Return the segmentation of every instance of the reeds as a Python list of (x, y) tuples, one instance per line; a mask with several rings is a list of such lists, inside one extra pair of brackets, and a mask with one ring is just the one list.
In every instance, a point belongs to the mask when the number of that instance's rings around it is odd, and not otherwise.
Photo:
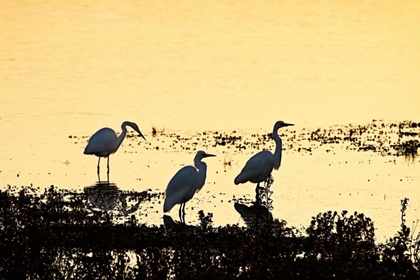
[[(142, 224), (133, 213), (129, 214), (123, 213), (124, 219), (116, 219), (113, 211), (100, 210), (92, 206), (89, 197), (92, 193), (65, 191), (50, 187), (43, 192), (32, 187), (18, 189), (10, 188), (0, 193), (0, 279), (207, 279), (211, 277), (218, 279), (390, 279), (420, 277), (418, 251), (420, 241), (411, 235), (404, 218), (408, 200), (402, 206), (402, 230), (385, 244), (376, 244), (373, 221), (359, 212), (349, 216), (345, 210), (340, 214), (331, 211), (319, 214), (312, 219), (305, 234), (281, 221), (275, 220), (257, 224), (244, 228), (233, 225), (213, 227), (212, 215), (199, 212), (199, 224), (193, 227), (178, 223), (156, 226)], [(135, 197), (141, 202), (156, 197), (148, 191), (139, 193), (118, 191), (118, 196)]]

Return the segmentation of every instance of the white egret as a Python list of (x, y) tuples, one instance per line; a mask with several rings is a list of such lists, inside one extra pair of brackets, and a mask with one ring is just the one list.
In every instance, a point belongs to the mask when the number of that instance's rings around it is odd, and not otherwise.
[(125, 127), (129, 126), (139, 134), (139, 136), (146, 140), (142, 133), (140, 131), (137, 125), (134, 122), (126, 121), (121, 124), (122, 132), (118, 137), (113, 129), (105, 127), (99, 130), (91, 136), (85, 149), (83, 154), (92, 155), (96, 155), (98, 158), (99, 156), (97, 168), (98, 178), (100, 171), (100, 161), (101, 157), (107, 157), (107, 172), (109, 176), (109, 156), (117, 151), (126, 136), (127, 128)]
[(282, 141), (278, 134), (278, 129), (289, 126), (293, 126), (295, 124), (286, 123), (282, 121), (277, 121), (274, 126), (272, 135), (275, 142), (276, 146), (274, 154), (269, 151), (262, 151), (256, 154), (249, 159), (244, 167), (238, 176), (234, 180), (235, 185), (248, 182), (257, 183), (257, 187), (256, 190), (258, 194), (259, 186), (260, 182), (267, 182), (271, 177), (271, 173), (273, 169), (277, 170), (281, 166), (282, 152)]
[(175, 204), (180, 204), (179, 213), (180, 218), (181, 222), (185, 222), (184, 218), (185, 214), (185, 205), (194, 195), (198, 191), (202, 188), (205, 182), (206, 177), (207, 165), (201, 161), (203, 158), (216, 156), (214, 155), (205, 153), (204, 151), (198, 151), (194, 159), (194, 166), (186, 166), (180, 169), (174, 176), (170, 181), (166, 189), (164, 205), (163, 209), (165, 213), (169, 211), (173, 208)]

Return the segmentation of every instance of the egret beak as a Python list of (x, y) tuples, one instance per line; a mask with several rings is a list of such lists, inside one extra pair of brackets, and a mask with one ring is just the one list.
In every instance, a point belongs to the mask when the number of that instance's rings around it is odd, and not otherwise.
[(289, 123), (285, 123), (284, 126), (294, 126), (294, 124)]
[(205, 157), (214, 157), (217, 155), (209, 154), (206, 153), (204, 156)]
[(145, 141), (147, 141), (145, 137), (141, 134), (139, 134), (138, 137), (142, 137)]

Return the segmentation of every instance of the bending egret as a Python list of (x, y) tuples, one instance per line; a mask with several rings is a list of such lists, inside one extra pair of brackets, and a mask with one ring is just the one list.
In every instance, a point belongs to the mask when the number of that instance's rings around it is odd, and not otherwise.
[(262, 151), (256, 154), (249, 159), (245, 166), (240, 173), (235, 179), (234, 182), (236, 185), (248, 182), (257, 183), (257, 187), (256, 189), (257, 193), (260, 188), (259, 183), (264, 181), (268, 181), (271, 176), (271, 173), (273, 169), (277, 170), (281, 164), (282, 152), (282, 141), (278, 134), (278, 129), (289, 126), (293, 126), (295, 124), (286, 123), (282, 121), (277, 121), (274, 126), (272, 135), (274, 140), (276, 144), (276, 148), (274, 154), (269, 151)]
[(174, 176), (170, 181), (166, 189), (164, 205), (163, 209), (165, 213), (169, 211), (173, 208), (175, 204), (180, 204), (179, 213), (180, 218), (181, 222), (185, 222), (184, 218), (185, 216), (185, 205), (194, 195), (198, 191), (202, 188), (205, 182), (206, 177), (207, 165), (201, 161), (203, 158), (216, 156), (214, 155), (205, 153), (204, 151), (198, 151), (194, 159), (194, 166), (186, 166), (180, 169)]
[(137, 132), (145, 141), (146, 139), (140, 131), (138, 127), (134, 122), (126, 121), (121, 124), (122, 132), (118, 137), (113, 129), (105, 127), (99, 130), (91, 136), (85, 149), (83, 154), (91, 155), (91, 154), (95, 155), (99, 157), (98, 162), (97, 168), (98, 178), (100, 171), (100, 161), (101, 157), (107, 157), (107, 164), (108, 176), (109, 174), (109, 156), (117, 151), (124, 139), (127, 131), (126, 127), (128, 126)]

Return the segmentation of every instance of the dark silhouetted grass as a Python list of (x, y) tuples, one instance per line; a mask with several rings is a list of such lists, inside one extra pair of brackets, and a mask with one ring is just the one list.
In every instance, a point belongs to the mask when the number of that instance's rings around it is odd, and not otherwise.
[[(408, 200), (402, 200), (402, 221), (401, 230), (385, 244), (375, 244), (374, 222), (360, 213), (349, 214), (345, 210), (340, 214), (336, 212), (321, 213), (313, 218), (304, 234), (284, 222), (276, 220), (244, 228), (232, 225), (217, 227), (212, 226), (212, 215), (199, 212), (200, 225), (192, 226), (176, 223), (169, 223), (165, 226), (148, 226), (140, 223), (134, 214), (125, 214), (124, 219), (115, 219), (115, 211), (98, 210), (89, 200), (90, 194), (58, 190), (52, 186), (43, 192), (29, 186), (20, 190), (10, 188), (0, 192), (0, 279), (211, 279), (313, 279), (419, 279), (419, 239), (410, 235), (410, 230), (405, 224), (404, 216)], [(153, 198), (153, 193), (120, 192), (117, 196), (134, 197), (140, 202)]]

